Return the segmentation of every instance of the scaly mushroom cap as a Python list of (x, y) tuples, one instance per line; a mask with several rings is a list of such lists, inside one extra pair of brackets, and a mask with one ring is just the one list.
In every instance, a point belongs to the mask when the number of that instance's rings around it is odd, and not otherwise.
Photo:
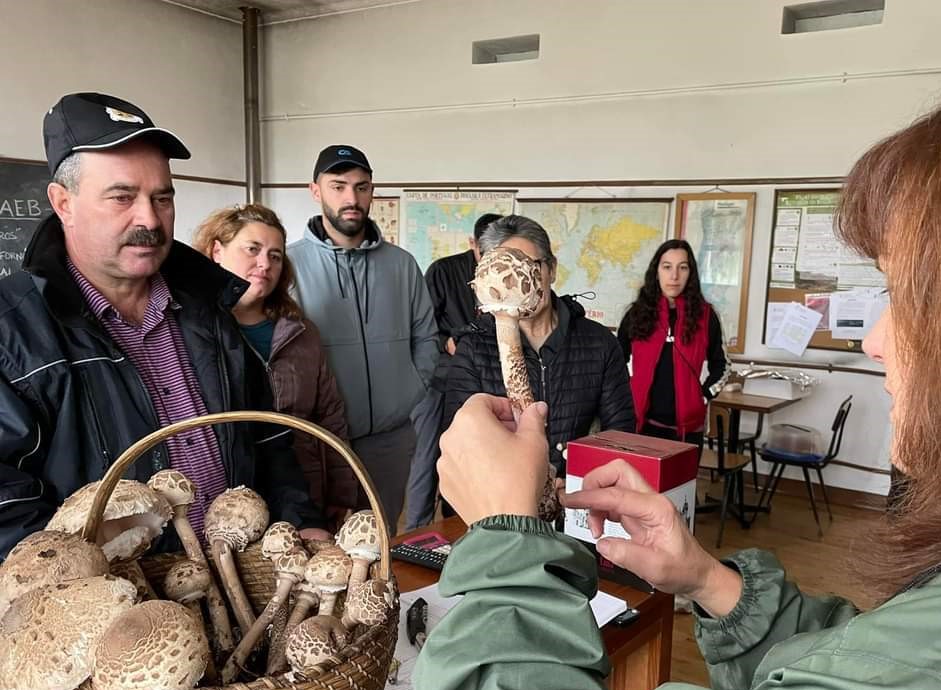
[(308, 561), (308, 555), (306, 551), (302, 549), (294, 549), (278, 555), (273, 560), (275, 576), (286, 575), (292, 577), (295, 581), (299, 581), (303, 579)]
[(342, 646), (346, 644), (347, 636), (343, 628), (335, 618), (328, 616), (315, 616), (304, 621), (294, 628), (289, 638), (285, 651), (286, 658), (294, 671), (305, 675), (316, 665), (322, 663), (337, 653)]
[(349, 556), (344, 553), (339, 554), (321, 552), (313, 556), (308, 562), (304, 574), (304, 579), (317, 587), (319, 591), (330, 592), (338, 592), (345, 589), (352, 571), (352, 562)]
[(205, 597), (211, 583), (211, 576), (208, 568), (204, 564), (189, 560), (176, 562), (167, 572), (164, 579), (164, 593), (168, 599), (184, 604)]
[(225, 541), (235, 550), (241, 552), (252, 542), (257, 541), (263, 534), (269, 522), (269, 512), (264, 500), (258, 493), (244, 486), (227, 490), (215, 498), (210, 505), (205, 516), (205, 534), (207, 541), (212, 542), (219, 540)]
[(83, 540), (80, 535), (53, 531), (39, 531), (31, 534), (18, 543), (0, 566), (0, 619), (15, 598), (36, 587), (83, 578), (109, 574), (108, 562), (100, 547)]
[(93, 688), (99, 690), (191, 690), (204, 673), (210, 657), (208, 641), (201, 625), (185, 606), (171, 601), (153, 600), (134, 606), (117, 617), (98, 641), (95, 649), (93, 669)]
[[(172, 515), (172, 510), (166, 500), (145, 484), (136, 481), (121, 479), (116, 486), (106, 505), (97, 539), (109, 561), (134, 559), (145, 552), (155, 538), (159, 536)], [(77, 534), (83, 529), (99, 483), (94, 482), (84, 486), (67, 498), (46, 526), (46, 530), (55, 530)]]
[(262, 541), (262, 555), (269, 560), (280, 554), (299, 549), (306, 551), (304, 544), (296, 528), (287, 521), (278, 521), (271, 524), (265, 532)]
[(165, 498), (172, 508), (182, 505), (190, 506), (195, 500), (197, 492), (196, 485), (182, 473), (177, 470), (166, 469), (157, 472), (148, 480), (147, 485), (152, 489)]
[(353, 514), (342, 526), (336, 536), (336, 542), (351, 558), (360, 558), (371, 561), (375, 561), (380, 557), (381, 549), (378, 524), (374, 514), (371, 510), (364, 510)]
[(480, 305), (481, 311), (490, 313), (499, 311), (515, 317), (524, 318), (533, 314), (538, 307), (543, 297), (542, 275), (539, 264), (519, 249), (508, 247), (497, 247), (485, 253), (478, 263), (472, 285)]
[(0, 690), (74, 690), (91, 674), (94, 647), (111, 622), (134, 605), (137, 593), (133, 584), (125, 580), (107, 575), (80, 579), (32, 589), (15, 600), (0, 622)]
[(362, 624), (369, 626), (377, 625), (385, 621), (389, 613), (399, 598), (394, 582), (381, 579), (374, 579), (365, 582), (355, 587), (349, 592), (344, 606), (345, 616), (353, 619)]

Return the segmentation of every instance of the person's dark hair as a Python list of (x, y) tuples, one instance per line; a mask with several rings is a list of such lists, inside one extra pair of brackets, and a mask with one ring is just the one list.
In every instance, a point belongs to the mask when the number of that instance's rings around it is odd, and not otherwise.
[(497, 247), (513, 237), (518, 237), (532, 242), (540, 251), (549, 268), (554, 269), (556, 265), (556, 258), (552, 250), (550, 238), (544, 228), (537, 222), (527, 217), (516, 215), (506, 215), (488, 225), (481, 234), (478, 245), (481, 255)]
[(837, 235), (852, 248), (882, 264), (891, 296), (891, 312), (896, 358), (904, 385), (892, 394), (901, 413), (895, 421), (893, 460), (907, 475), (902, 493), (881, 525), (872, 531), (872, 547), (863, 551), (870, 578), (882, 596), (889, 596), (941, 562), (941, 433), (941, 356), (941, 282), (936, 277), (941, 258), (941, 108), (875, 145), (855, 164), (845, 182), (836, 220)]
[(473, 236), (475, 241), (479, 240), (482, 234), (490, 224), (504, 217), (500, 214), (494, 213), (487, 213), (480, 216), (475, 223), (474, 227)]
[[(286, 243), (286, 231), (276, 213), (272, 210), (260, 204), (248, 204), (224, 208), (214, 212), (199, 225), (194, 236), (193, 247), (211, 259), (215, 240), (217, 240), (224, 246), (231, 242), (243, 227), (253, 222), (258, 222), (278, 229)], [(295, 281), (295, 273), (291, 262), (285, 252), (283, 259), (281, 275), (277, 284), (269, 296), (265, 299), (264, 308), (269, 319), (276, 320), (281, 317), (300, 319), (302, 315), (301, 309), (290, 293)]]
[(697, 263), (691, 246), (684, 240), (671, 239), (665, 242), (658, 247), (646, 270), (644, 282), (635, 301), (627, 310), (624, 319), (629, 321), (628, 336), (631, 340), (646, 340), (654, 332), (658, 318), (659, 302), (662, 294), (659, 283), (658, 270), (662, 256), (668, 251), (681, 248), (687, 254), (689, 266), (689, 278), (682, 294), (685, 300), (685, 316), (681, 334), (682, 343), (690, 343), (698, 328), (706, 303), (702, 293)]

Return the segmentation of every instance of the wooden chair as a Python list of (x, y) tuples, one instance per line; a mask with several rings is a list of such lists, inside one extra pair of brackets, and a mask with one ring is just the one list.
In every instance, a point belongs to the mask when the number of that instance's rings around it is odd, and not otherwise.
[[(751, 433), (742, 434), (741, 429), (737, 430), (736, 439), (736, 448), (731, 449), (735, 452), (743, 448), (748, 450), (752, 467), (752, 479), (755, 490), (759, 490), (757, 463), (757, 453), (756, 440), (762, 434), (763, 415), (758, 414), (757, 425), (755, 431)], [(710, 404), (708, 409), (709, 421), (709, 428), (713, 430), (716, 426), (716, 417), (723, 412), (726, 416), (726, 422), (724, 426), (726, 437), (730, 439), (732, 431), (727, 408)], [(709, 449), (713, 449), (715, 444), (715, 438), (707, 433), (705, 442)], [(710, 470), (710, 478), (714, 481), (714, 472)]]
[[(744, 513), (744, 499), (743, 470), (751, 460), (750, 456), (730, 450), (728, 434), (729, 422), (729, 411), (725, 408), (710, 405), (710, 425), (705, 437), (710, 440), (709, 447), (703, 447), (699, 466), (717, 475), (724, 482), (720, 513), (720, 522), (716, 546), (720, 548), (726, 519), (730, 506), (730, 500), (735, 502), (735, 509), (741, 522), (747, 525), (747, 519)], [(702, 512), (702, 508), (697, 508), (697, 512)]]

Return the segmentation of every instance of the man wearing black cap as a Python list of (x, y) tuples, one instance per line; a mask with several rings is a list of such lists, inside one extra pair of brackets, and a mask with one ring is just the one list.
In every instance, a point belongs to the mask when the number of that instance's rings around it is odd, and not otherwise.
[[(67, 94), (45, 116), (43, 134), (52, 181), (47, 192), (55, 214), (43, 221), (27, 249), (21, 270), (0, 281), (0, 559), (20, 539), (43, 526), (64, 498), (88, 482), (98, 480), (119, 455), (135, 441), (159, 428), (194, 415), (266, 406), (265, 376), (245, 353), (237, 325), (229, 312), (248, 285), (173, 238), (175, 197), (168, 159), (190, 157), (189, 151), (173, 132), (156, 127), (146, 114), (131, 103), (98, 93)], [(229, 487), (245, 484), (257, 488), (268, 501), (274, 517), (307, 526), (319, 526), (322, 518), (309, 502), (286, 432), (231, 424), (182, 433), (142, 455), (125, 477), (145, 481), (160, 468), (177, 468), (197, 484), (198, 495), (188, 514), (198, 534), (210, 500)]]
[(415, 435), (409, 417), (430, 383), (438, 355), (437, 332), (432, 305), (418, 265), (409, 253), (383, 240), (380, 230), (368, 216), (373, 194), (372, 170), (365, 155), (353, 146), (339, 145), (326, 147), (317, 158), (310, 187), (313, 198), (321, 207), (323, 213), (310, 219), (303, 238), (287, 248), (296, 269), (298, 298), (306, 316), (319, 326), (329, 362), (345, 400), (353, 448), (361, 458), (377, 488), (393, 532), (402, 508), (411, 459), (415, 448)]

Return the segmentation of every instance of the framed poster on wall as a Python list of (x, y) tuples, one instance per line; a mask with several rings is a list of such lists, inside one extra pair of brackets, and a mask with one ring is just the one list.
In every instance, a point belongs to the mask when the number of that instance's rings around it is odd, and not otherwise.
[(745, 344), (752, 237), (756, 193), (711, 192), (699, 194), (677, 194), (674, 237), (686, 240), (692, 247), (698, 267), (703, 294), (716, 311), (720, 319), (727, 352), (740, 354), (744, 352)]

